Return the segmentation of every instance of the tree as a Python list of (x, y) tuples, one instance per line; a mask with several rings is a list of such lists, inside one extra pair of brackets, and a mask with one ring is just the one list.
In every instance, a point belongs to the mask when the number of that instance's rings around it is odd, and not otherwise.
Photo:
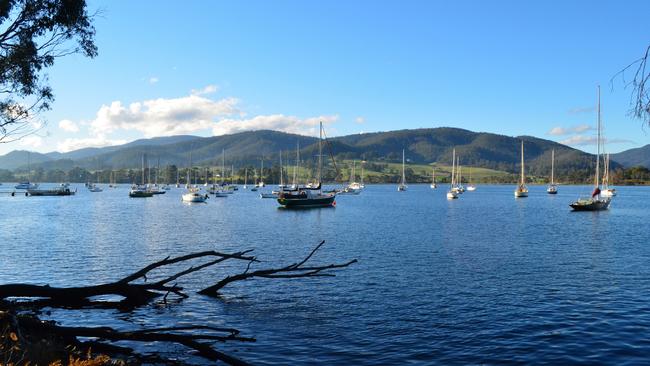
[[(632, 89), (631, 106), (630, 114), (634, 117), (640, 119), (650, 126), (650, 66), (648, 63), (650, 56), (650, 44), (646, 49), (644, 55), (633, 62), (615, 75), (613, 79), (620, 76), (625, 84), (626, 87), (631, 85)], [(625, 80), (625, 72), (636, 69), (631, 80), (629, 82)]]
[(47, 77), (44, 73), (45, 69), (52, 66), (57, 58), (72, 54), (80, 53), (91, 58), (97, 56), (97, 48), (94, 42), (95, 30), (91, 22), (94, 17), (86, 12), (86, 0), (2, 0), (0, 7), (0, 142), (5, 143), (17, 140), (38, 130), (44, 124), (38, 117), (41, 112), (49, 109), (54, 97), (51, 87), (47, 83)]

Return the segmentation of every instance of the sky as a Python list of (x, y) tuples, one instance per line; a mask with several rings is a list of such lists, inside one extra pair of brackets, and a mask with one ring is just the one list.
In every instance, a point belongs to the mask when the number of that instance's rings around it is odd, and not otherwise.
[(565, 143), (586, 151), (594, 151), (596, 89), (601, 85), (604, 132), (610, 153), (650, 144), (650, 130), (629, 116), (631, 91), (620, 77), (612, 80), (619, 70), (641, 56), (650, 42), (650, 1), (559, 1), (282, 1), (114, 1), (89, 1), (89, 12), (100, 11), (94, 23), (99, 56), (91, 60), (76, 54), (60, 59), (46, 72), (56, 98), (51, 110), (42, 115), (47, 124), (36, 134), (13, 143), (0, 145), (0, 154), (19, 149), (46, 152), (120, 144), (140, 138), (186, 134), (209, 136), (259, 129), (270, 129), (314, 135), (321, 120), (329, 136), (410, 128), (453, 127), (512, 136), (529, 135)]

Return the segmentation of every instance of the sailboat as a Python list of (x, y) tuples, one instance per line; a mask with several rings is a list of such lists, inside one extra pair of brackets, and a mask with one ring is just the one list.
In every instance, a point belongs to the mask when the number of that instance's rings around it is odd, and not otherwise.
[(361, 189), (365, 189), (364, 179), (364, 163), (367, 161), (362, 160), (361, 163), (361, 168), (360, 183), (359, 185)]
[(403, 148), (402, 174), (401, 181), (397, 189), (399, 191), (406, 191), (408, 187), (406, 183), (405, 174), (405, 152)]
[(604, 163), (605, 165), (604, 169), (603, 182), (602, 184), (603, 186), (602, 190), (601, 195), (605, 197), (612, 197), (617, 195), (616, 190), (615, 188), (609, 188), (610, 172), (609, 168), (610, 164), (610, 160), (609, 153), (605, 155), (605, 159)]
[(356, 160), (353, 160), (353, 164), (351, 169), (350, 182), (347, 187), (346, 187), (339, 193), (342, 194), (352, 195), (356, 195), (360, 194), (362, 189), (360, 183), (355, 181), (356, 176), (355, 172), (356, 166)]
[(468, 168), (469, 172), (469, 174), (468, 185), (466, 189), (468, 191), (474, 191), (476, 190), (476, 186), (471, 183), (472, 179), (471, 170), (471, 168)]
[(601, 128), (601, 117), (600, 94), (600, 86), (598, 86), (597, 124), (597, 143), (596, 166), (594, 190), (589, 198), (581, 198), (569, 205), (574, 211), (599, 211), (608, 209), (612, 198), (601, 195), (600, 180), (599, 172), (600, 168)]
[(252, 188), (251, 189), (252, 192), (258, 191), (257, 178), (257, 173), (255, 169), (253, 169), (254, 177), (254, 183)]
[(524, 163), (524, 150), (523, 139), (521, 142), (521, 170), (520, 181), (517, 187), (514, 192), (515, 197), (517, 198), (528, 197), (528, 189), (526, 185), (525, 186)]
[(245, 177), (243, 189), (247, 189), (248, 188), (247, 185), (247, 168), (245, 168)]
[(435, 167), (432, 167), (432, 183), (430, 184), (430, 188), (432, 189), (436, 189), (437, 187), (436, 181), (435, 178)]
[(552, 156), (551, 177), (549, 186), (547, 188), (547, 193), (550, 194), (557, 194), (558, 190), (554, 180), (554, 160), (555, 162), (554, 153), (554, 148), (552, 151)]
[(262, 156), (261, 163), (260, 178), (258, 184), (257, 182), (257, 187), (260, 188), (265, 187), (264, 178), (263, 172), (264, 173), (263, 167), (263, 163), (264, 159)]
[(177, 169), (176, 167), (176, 182), (175, 186), (176, 188), (180, 188), (179, 171), (178, 167)]
[(449, 199), (457, 199), (459, 194), (457, 189), (455, 180), (456, 180), (455, 168), (456, 160), (455, 152), (455, 148), (454, 147), (452, 154), (452, 168), (451, 177), (450, 188), (446, 195), (448, 200)]
[[(188, 188), (186, 193), (182, 194), (182, 201), (190, 203), (200, 203), (205, 202), (208, 197), (208, 194), (203, 194), (197, 186), (195, 181), (195, 186), (191, 186)], [(190, 162), (188, 171), (187, 176), (187, 181), (189, 185), (191, 180), (190, 177), (190, 172), (192, 169), (192, 154), (190, 150)]]
[(154, 184), (152, 185), (148, 184), (149, 190), (155, 195), (165, 194), (167, 190), (160, 189), (158, 182), (160, 167), (160, 159), (158, 158), (155, 175), (154, 178)]
[(145, 184), (145, 167), (144, 162), (145, 158), (143, 154), (142, 159), (142, 184), (140, 185), (134, 184), (129, 192), (129, 197), (134, 198), (147, 198), (153, 196), (153, 192), (148, 190)]
[(102, 192), (103, 190), (99, 185), (99, 174), (100, 176), (99, 169), (99, 162), (97, 162), (97, 169), (95, 173), (96, 175), (96, 179), (97, 183), (89, 183), (87, 186), (88, 190), (93, 193)]
[(456, 180), (456, 189), (457, 193), (461, 194), (465, 192), (465, 188), (462, 184), (462, 177), (460, 161), (460, 156), (457, 156), (456, 165), (456, 171), (457, 175)]
[(27, 152), (28, 168), (28, 179), (25, 181), (21, 182), (15, 186), (15, 189), (27, 190), (30, 189), (34, 190), (38, 188), (39, 184), (35, 183), (30, 183), (31, 171), (31, 163), (30, 154), (31, 153)]
[(264, 192), (260, 193), (260, 197), (263, 198), (277, 198), (279, 194), (282, 189), (286, 188), (286, 185), (284, 183), (283, 172), (284, 170), (282, 158), (282, 151), (280, 151), (280, 161), (279, 170), (280, 168), (279, 175), (279, 182), (278, 189), (271, 192)]
[(318, 146), (319, 150), (318, 159), (317, 186), (296, 186), (295, 188), (283, 189), (280, 192), (277, 200), (280, 205), (286, 208), (305, 208), (328, 207), (332, 207), (336, 205), (335, 199), (336, 193), (326, 193), (322, 191), (322, 144), (323, 128), (322, 121), (319, 125), (319, 135)]
[(226, 149), (222, 150), (222, 158), (221, 177), (221, 181), (219, 185), (216, 184), (216, 182), (213, 182), (212, 187), (207, 191), (211, 194), (215, 195), (215, 197), (225, 197), (229, 194), (225, 188), (225, 180), (224, 182), (225, 176), (225, 150)]

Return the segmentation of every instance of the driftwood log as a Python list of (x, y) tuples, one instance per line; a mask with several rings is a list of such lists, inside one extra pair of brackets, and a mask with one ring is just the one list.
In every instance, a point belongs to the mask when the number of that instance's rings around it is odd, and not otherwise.
[[(335, 276), (331, 271), (352, 265), (356, 260), (338, 264), (306, 265), (323, 245), (324, 241), (318, 244), (303, 260), (282, 267), (251, 270), (253, 266), (261, 262), (249, 250), (232, 253), (205, 251), (157, 261), (116, 281), (97, 285), (73, 287), (54, 287), (46, 285), (22, 284), (0, 284), (0, 362), (18, 364), (36, 357), (28, 353), (29, 338), (36, 334), (51, 339), (56, 338), (59, 343), (69, 343), (68, 348), (78, 348), (92, 343), (95, 349), (119, 350), (119, 353), (134, 354), (129, 348), (110, 345), (116, 341), (145, 342), (166, 342), (179, 344), (193, 350), (199, 356), (211, 361), (220, 361), (232, 365), (245, 365), (245, 362), (216, 350), (212, 343), (229, 341), (254, 342), (254, 338), (241, 336), (236, 329), (194, 325), (125, 331), (118, 331), (109, 327), (65, 327), (50, 321), (42, 321), (33, 315), (21, 315), (26, 309), (30, 310), (55, 307), (72, 310), (86, 308), (112, 308), (127, 311), (149, 303), (159, 297), (166, 303), (169, 295), (175, 296), (181, 301), (189, 296), (177, 282), (186, 276), (228, 260), (246, 262), (246, 269), (240, 273), (230, 275), (197, 292), (202, 295), (218, 298), (224, 287), (234, 282), (255, 279), (280, 279)], [(152, 272), (161, 268), (185, 264), (191, 261), (202, 262), (154, 280), (149, 279), (156, 277)], [(98, 300), (97, 296), (112, 295), (119, 298), (112, 300)], [(97, 340), (84, 343), (77, 340), (77, 337), (90, 338)]]

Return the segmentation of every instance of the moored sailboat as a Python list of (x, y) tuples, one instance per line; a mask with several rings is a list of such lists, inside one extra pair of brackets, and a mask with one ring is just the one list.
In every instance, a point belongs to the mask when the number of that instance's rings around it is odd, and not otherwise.
[(432, 183), (430, 184), (430, 188), (432, 189), (436, 189), (437, 187), (436, 181), (435, 178), (435, 167), (432, 167)]
[(611, 202), (611, 197), (603, 197), (601, 194), (599, 170), (600, 170), (600, 157), (601, 153), (600, 149), (601, 145), (601, 118), (600, 95), (600, 86), (598, 86), (597, 122), (597, 144), (596, 165), (596, 169), (594, 183), (594, 189), (591, 194), (591, 197), (587, 198), (581, 198), (569, 205), (575, 211), (599, 211), (608, 209)]
[(617, 195), (616, 190), (615, 188), (611, 188), (609, 185), (610, 181), (610, 175), (609, 166), (610, 162), (609, 153), (605, 155), (604, 167), (603, 184), (601, 195), (605, 197), (612, 197)]
[(402, 192), (407, 190), (408, 187), (406, 183), (405, 174), (405, 152), (403, 148), (402, 170), (402, 174), (400, 183), (398, 186), (397, 190)]
[(525, 183), (525, 175), (524, 170), (525, 172), (524, 159), (524, 148), (523, 139), (521, 142), (521, 169), (520, 180), (518, 185), (514, 192), (514, 197), (519, 198), (528, 197), (528, 188)]
[(555, 162), (554, 153), (554, 148), (552, 151), (552, 156), (551, 173), (551, 177), (549, 186), (547, 188), (547, 193), (550, 194), (557, 194), (558, 190), (554, 180), (554, 160)]
[(319, 150), (318, 159), (318, 163), (317, 184), (310, 186), (309, 185), (292, 187), (287, 189), (282, 188), (278, 196), (277, 200), (280, 205), (286, 208), (309, 208), (332, 207), (336, 204), (336, 193), (326, 193), (322, 191), (322, 142), (323, 128), (321, 122), (319, 126), (319, 137), (318, 146)]
[(450, 188), (446, 195), (447, 199), (457, 199), (459, 194), (456, 188), (456, 181), (455, 183), (456, 177), (455, 170), (456, 158), (455, 153), (455, 149), (454, 147), (452, 154), (452, 168), (451, 175)]

